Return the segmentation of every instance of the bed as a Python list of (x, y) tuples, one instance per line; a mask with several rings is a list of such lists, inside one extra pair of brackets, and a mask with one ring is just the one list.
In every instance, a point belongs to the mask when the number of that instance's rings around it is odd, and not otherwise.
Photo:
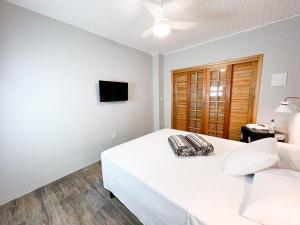
[(101, 154), (104, 187), (111, 192), (145, 225), (255, 225), (259, 224), (241, 216), (242, 211), (248, 196), (253, 176), (233, 177), (223, 176), (223, 163), (227, 153), (244, 143), (213, 137), (203, 135), (206, 140), (213, 144), (215, 149), (214, 153), (208, 156), (188, 157), (181, 158), (175, 155), (168, 143), (167, 139), (170, 135), (177, 134), (184, 134), (187, 132), (169, 129), (163, 129), (112, 148), (106, 151)]

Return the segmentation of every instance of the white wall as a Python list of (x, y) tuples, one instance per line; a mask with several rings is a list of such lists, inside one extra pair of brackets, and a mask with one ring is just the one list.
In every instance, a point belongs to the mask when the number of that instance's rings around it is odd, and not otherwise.
[(159, 124), (160, 129), (164, 128), (164, 57), (161, 55), (160, 54), (159, 61), (159, 95), (159, 113), (160, 117)]
[[(90, 164), (100, 159), (100, 152), (112, 146), (153, 131), (151, 56), (49, 18), (2, 1), (0, 5), (0, 205), (19, 196)], [(129, 102), (99, 104), (98, 93), (98, 80), (129, 81)], [(117, 131), (118, 138), (115, 142), (109, 137), (113, 131)]]
[(153, 126), (154, 130), (159, 130), (159, 123), (160, 117), (159, 110), (160, 112), (159, 101), (159, 55), (153, 55), (152, 58), (152, 68), (153, 86)]
[[(299, 89), (300, 83), (300, 47), (299, 50), (298, 55), (299, 53), (298, 58), (298, 63), (299, 61), (298, 66), (298, 72), (299, 70), (297, 77), (296, 86), (297, 84), (296, 91), (298, 93), (296, 93), (299, 98), (300, 96), (300, 87)], [(300, 101), (298, 101), (298, 105), (300, 105)]]
[(153, 98), (154, 126), (154, 130), (158, 130), (162, 128), (163, 128), (164, 124), (163, 125), (164, 117), (163, 109), (164, 107), (163, 97), (164, 95), (163, 88), (164, 73), (163, 75), (164, 69), (163, 56), (158, 54), (152, 56), (152, 66), (153, 86)]
[[(294, 96), (297, 90), (299, 96), (300, 76), (299, 68), (300, 56), (300, 16), (286, 20), (257, 29), (235, 35), (191, 48), (187, 49), (164, 56), (164, 98), (165, 102), (164, 107), (164, 111), (165, 127), (171, 127), (171, 70), (179, 68), (201, 65), (209, 63), (216, 62), (227, 59), (231, 59), (263, 53), (264, 57), (263, 67), (259, 99), (258, 118), (258, 122), (269, 122), (271, 118), (275, 118), (280, 130), (286, 130), (287, 122), (287, 118), (278, 114), (273, 111), (279, 104), (282, 99), (287, 96)], [(271, 73), (288, 72), (288, 85), (284, 87), (271, 87)]]

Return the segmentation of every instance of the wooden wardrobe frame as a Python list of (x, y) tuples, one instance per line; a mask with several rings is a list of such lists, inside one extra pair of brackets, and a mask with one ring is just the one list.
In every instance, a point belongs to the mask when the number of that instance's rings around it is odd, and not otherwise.
[[(203, 70), (205, 71), (208, 67), (219, 66), (224, 65), (229, 66), (230, 72), (232, 69), (232, 65), (235, 64), (257, 61), (258, 63), (257, 68), (256, 81), (256, 85), (254, 97), (253, 112), (253, 123), (256, 123), (258, 107), (259, 98), (260, 86), (263, 61), (264, 54), (259, 54), (257, 55), (249, 56), (236, 59), (225, 60), (218, 62), (203, 65), (177, 69), (171, 71), (171, 84), (172, 88), (171, 93), (171, 124), (173, 129), (174, 127), (174, 113), (175, 111), (174, 106), (175, 108), (174, 101), (174, 74), (182, 72), (189, 72), (197, 70)], [(225, 118), (225, 123), (229, 124), (228, 123), (229, 116), (228, 114)], [(230, 108), (230, 101), (227, 106), (228, 107)], [(227, 92), (227, 94), (229, 93), (231, 92)], [(231, 78), (230, 81), (228, 82), (231, 82)], [(227, 133), (226, 136), (228, 135)]]

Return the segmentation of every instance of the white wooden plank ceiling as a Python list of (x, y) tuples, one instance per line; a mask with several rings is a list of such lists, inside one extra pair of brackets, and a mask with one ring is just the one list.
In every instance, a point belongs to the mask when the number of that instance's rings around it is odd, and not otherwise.
[[(144, 30), (152, 25), (153, 18), (143, 5), (141, 0), (9, 0), (10, 2), (24, 7), (88, 31), (90, 31), (125, 45), (133, 47), (151, 54), (158, 53), (163, 54), (207, 41), (226, 36), (300, 14), (300, 0), (165, 0), (163, 8), (167, 17), (173, 20), (193, 21), (197, 21), (197, 26), (190, 30), (184, 31), (172, 31), (168, 37), (160, 38), (153, 36), (147, 39), (142, 39), (140, 35)], [(159, 4), (160, 0), (151, 0), (155, 3)]]

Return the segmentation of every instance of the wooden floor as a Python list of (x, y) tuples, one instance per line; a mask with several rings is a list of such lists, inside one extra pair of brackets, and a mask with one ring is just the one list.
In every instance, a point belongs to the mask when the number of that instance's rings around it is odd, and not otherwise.
[(104, 189), (102, 179), (101, 167), (98, 162), (92, 165), (36, 190), (30, 193), (8, 203), (0, 207), (0, 225), (99, 225), (130, 225), (141, 224), (131, 212), (121, 203), (115, 198), (110, 200), (109, 192)]

